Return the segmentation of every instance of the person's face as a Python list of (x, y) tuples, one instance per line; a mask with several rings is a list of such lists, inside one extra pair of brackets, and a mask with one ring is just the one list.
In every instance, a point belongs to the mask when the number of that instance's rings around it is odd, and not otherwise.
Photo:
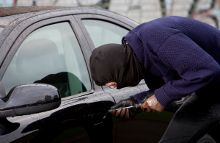
[(104, 85), (109, 86), (114, 86), (112, 87), (117, 88), (117, 83), (115, 82), (109, 82)]

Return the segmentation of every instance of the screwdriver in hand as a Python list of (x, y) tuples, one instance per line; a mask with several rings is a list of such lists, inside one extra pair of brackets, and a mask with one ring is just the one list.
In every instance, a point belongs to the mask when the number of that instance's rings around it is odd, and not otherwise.
[[(123, 107), (119, 109), (126, 109), (133, 108), (140, 109), (142, 105), (141, 103), (137, 104), (132, 105), (134, 106)], [(111, 109), (107, 111), (110, 112), (114, 110), (116, 110), (116, 112), (119, 108), (115, 109)], [(145, 110), (146, 112), (146, 107)]]

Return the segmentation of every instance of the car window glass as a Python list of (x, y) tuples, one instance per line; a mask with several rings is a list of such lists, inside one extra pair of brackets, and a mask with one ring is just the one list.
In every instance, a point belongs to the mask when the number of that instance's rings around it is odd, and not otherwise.
[(87, 69), (83, 55), (80, 47), (76, 37), (68, 22), (63, 23), (55, 24), (43, 27), (31, 33), (23, 42), (16, 53), (9, 65), (4, 75), (3, 80), (4, 85), (7, 93), (15, 86), (20, 84), (37, 83), (43, 83), (50, 84), (58, 88), (60, 92), (62, 97), (65, 97), (87, 91), (91, 89), (91, 85)]
[(98, 47), (102, 45), (112, 43), (121, 44), (121, 41), (122, 37), (126, 35), (126, 34), (130, 31), (126, 29), (115, 24), (108, 22), (99, 20), (89, 19), (84, 19), (82, 21), (90, 36), (95, 47)]
[(0, 34), (4, 28), (0, 27)]

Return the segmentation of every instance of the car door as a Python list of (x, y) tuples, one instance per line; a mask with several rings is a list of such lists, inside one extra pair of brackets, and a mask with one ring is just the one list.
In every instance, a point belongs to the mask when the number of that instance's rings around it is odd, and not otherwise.
[(51, 13), (40, 16), (35, 16), (23, 21), (18, 24), (5, 41), (6, 42), (11, 41), (11, 44), (4, 43), (2, 49), (6, 51), (4, 60), (2, 62), (2, 66), (0, 70), (1, 84), (4, 84), (4, 88), (7, 95), (14, 87), (21, 84), (48, 84), (57, 88), (62, 98), (61, 104), (58, 108), (48, 111), (28, 115), (2, 118), (0, 118), (0, 129), (3, 125), (7, 130), (0, 135), (0, 143), (16, 141), (17, 142), (99, 142), (104, 140), (106, 142), (112, 142), (112, 125), (111, 116), (106, 112), (114, 103), (113, 98), (107, 93), (103, 92), (102, 88), (95, 85), (91, 78), (88, 63), (89, 55), (91, 55), (91, 51), (87, 42), (73, 15), (50, 18)]
[[(125, 120), (117, 119), (113, 118), (115, 129), (116, 127), (118, 132), (114, 133), (116, 142), (127, 142), (125, 143), (134, 142), (158, 142), (165, 130), (169, 122), (173, 115), (173, 113), (167, 112), (161, 113), (142, 113), (137, 115), (134, 119), (130, 120)], [(123, 36), (127, 34), (131, 29), (138, 25), (134, 23), (131, 23), (129, 19), (119, 17), (115, 16), (113, 17), (109, 16), (89, 15), (81, 15), (77, 17), (77, 19), (79, 24), (82, 25), (81, 28), (86, 36), (87, 40), (92, 46), (92, 50), (95, 48), (104, 44), (113, 43), (121, 44), (121, 40)], [(104, 91), (112, 95), (116, 103), (117, 103), (121, 100), (128, 98), (132, 95), (148, 90), (148, 88), (144, 82), (145, 81), (141, 81), (139, 85), (135, 87), (128, 87), (121, 89), (116, 89), (103, 86)]]

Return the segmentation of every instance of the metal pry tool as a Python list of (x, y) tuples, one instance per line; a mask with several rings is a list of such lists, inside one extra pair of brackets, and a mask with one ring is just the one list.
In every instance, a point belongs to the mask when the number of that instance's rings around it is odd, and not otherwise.
[[(135, 108), (139, 109), (138, 108), (140, 109), (142, 105), (140, 102), (139, 104), (135, 104), (132, 106), (124, 107), (120, 109), (123, 109)], [(119, 108), (115, 109), (111, 109), (107, 111), (110, 112), (114, 110), (116, 110), (116, 112)]]

